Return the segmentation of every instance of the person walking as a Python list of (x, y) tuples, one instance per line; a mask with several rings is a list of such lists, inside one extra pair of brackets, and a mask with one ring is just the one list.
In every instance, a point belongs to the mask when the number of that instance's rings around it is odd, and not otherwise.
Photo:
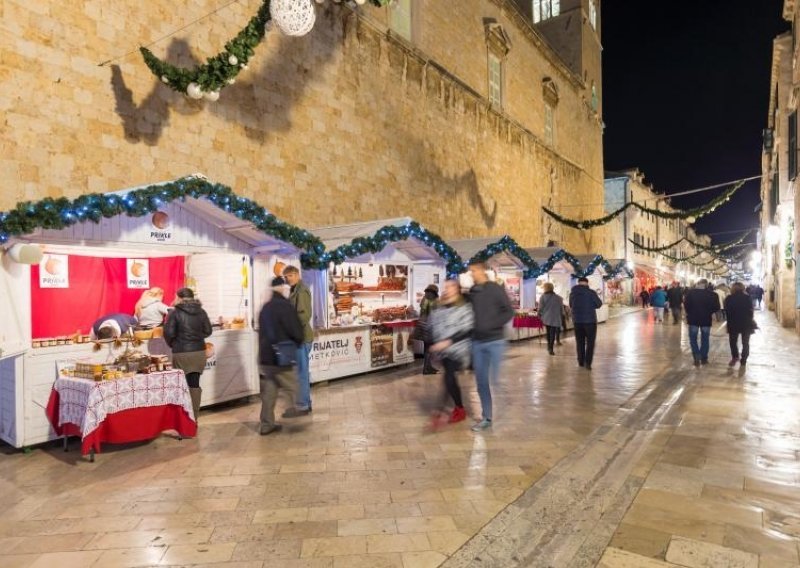
[[(738, 362), (744, 368), (749, 356), (749, 341), (751, 335), (757, 327), (755, 323), (753, 303), (751, 299), (745, 292), (744, 284), (736, 281), (731, 287), (731, 293), (725, 300), (724, 306), (727, 318), (727, 325), (731, 355), (729, 366), (734, 367)], [(738, 339), (741, 335), (742, 348), (740, 353), (738, 346)]]
[(485, 263), (476, 261), (470, 263), (469, 268), (474, 284), (470, 290), (469, 296), (474, 314), (474, 325), (472, 351), (473, 367), (482, 409), (482, 419), (472, 427), (472, 431), (481, 431), (491, 427), (493, 418), (490, 382), (496, 382), (499, 377), (501, 363), (506, 349), (505, 326), (515, 315), (505, 290), (496, 283), (489, 281)]
[[(699, 279), (694, 288), (687, 293), (684, 303), (689, 331), (689, 338), (695, 366), (707, 365), (710, 346), (710, 331), (713, 316), (720, 308), (718, 295), (713, 291), (708, 289), (708, 282), (704, 279)], [(700, 343), (698, 346), (698, 332), (700, 336)]]
[(754, 299), (757, 304), (758, 309), (760, 310), (764, 294), (764, 290), (761, 286), (757, 284), (754, 291)]
[(539, 301), (539, 316), (546, 328), (548, 351), (549, 355), (555, 355), (554, 346), (561, 328), (564, 304), (563, 298), (554, 292), (554, 286), (550, 281), (543, 284), (544, 292)]
[(725, 321), (726, 317), (725, 310), (725, 300), (727, 296), (726, 290), (720, 285), (714, 290), (718, 297), (719, 302), (720, 306), (720, 310), (716, 314), (716, 321), (719, 322)]
[(177, 291), (174, 309), (170, 311), (165, 322), (163, 335), (166, 342), (172, 351), (173, 365), (184, 372), (192, 403), (195, 421), (198, 421), (202, 392), (200, 385), (200, 378), (206, 366), (206, 346), (205, 339), (211, 335), (212, 329), (209, 318), (200, 301), (195, 298), (194, 293), (190, 288), (182, 288)]
[(655, 323), (664, 323), (664, 314), (667, 303), (667, 294), (661, 286), (657, 286), (650, 298), (650, 302), (654, 309), (654, 319)]
[(682, 318), (682, 308), (684, 291), (679, 282), (675, 281), (667, 292), (667, 297), (673, 321), (673, 324), (678, 324)]
[(262, 403), (260, 415), (260, 435), (267, 435), (282, 430), (282, 425), (275, 422), (274, 411), (279, 391), (283, 390), (289, 395), (290, 404), (283, 417), (290, 418), (308, 414), (308, 412), (297, 409), (296, 400), (299, 384), (295, 370), (296, 360), (305, 337), (302, 323), (295, 308), (287, 298), (291, 289), (283, 277), (274, 277), (271, 283), (272, 297), (263, 307), (259, 315), (258, 350), (261, 399)]
[(286, 282), (290, 287), (289, 301), (295, 310), (303, 328), (303, 339), (296, 356), (298, 381), (297, 410), (306, 414), (312, 412), (310, 373), (309, 365), (314, 336), (311, 325), (312, 313), (312, 299), (310, 290), (306, 284), (302, 281), (300, 271), (297, 267), (289, 265), (283, 271), (283, 275)]
[(437, 302), (439, 295), (438, 286), (431, 284), (425, 288), (423, 297), (420, 302), (420, 318), (417, 324), (420, 330), (420, 338), (423, 342), (424, 347), (423, 356), (423, 375), (433, 374), (437, 374), (438, 370), (432, 365), (430, 349), (431, 343), (431, 332), (429, 328), (429, 318), (437, 306)]
[(577, 356), (579, 366), (591, 371), (597, 331), (597, 317), (596, 310), (602, 306), (602, 301), (594, 290), (589, 288), (588, 279), (583, 277), (578, 279), (577, 285), (572, 288), (570, 293), (569, 304), (572, 314), (575, 333)]
[[(474, 319), (473, 309), (462, 296), (459, 283), (455, 280), (447, 280), (444, 285), (442, 298), (439, 307), (429, 315), (433, 342), (430, 348), (431, 353), (440, 355), (444, 372), (444, 383), (447, 396), (452, 399), (454, 407), (448, 419), (448, 423), (456, 423), (465, 420), (466, 414), (457, 377), (457, 372), (469, 367)], [(434, 426), (438, 423), (441, 412), (434, 419)]]
[(645, 289), (642, 289), (642, 290), (639, 296), (642, 302), (642, 308), (645, 309), (647, 308), (649, 304), (650, 296), (649, 292)]

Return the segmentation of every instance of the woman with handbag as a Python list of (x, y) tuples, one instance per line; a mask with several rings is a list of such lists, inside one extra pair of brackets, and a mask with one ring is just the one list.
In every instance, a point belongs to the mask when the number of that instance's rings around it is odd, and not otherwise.
[(297, 348), (304, 342), (303, 327), (295, 309), (288, 299), (289, 287), (283, 277), (275, 277), (271, 283), (272, 297), (263, 307), (258, 318), (259, 362), (260, 386), (262, 405), (260, 416), (260, 435), (267, 435), (281, 430), (283, 426), (275, 422), (274, 411), (279, 391), (283, 390), (289, 395), (290, 405), (282, 416), (289, 418), (308, 414), (309, 410), (298, 410), (295, 406), (299, 384), (295, 368)]
[[(749, 356), (749, 342), (750, 336), (757, 328), (754, 318), (753, 301), (745, 292), (745, 286), (740, 282), (735, 282), (731, 287), (731, 294), (725, 299), (724, 308), (727, 319), (727, 325), (731, 354), (730, 367), (736, 366), (737, 361), (744, 368)], [(738, 348), (738, 339), (741, 335), (742, 345), (741, 354)]]
[(563, 323), (564, 302), (562, 297), (554, 292), (554, 286), (550, 281), (543, 284), (544, 292), (539, 301), (539, 316), (546, 328), (547, 332), (547, 339), (548, 353), (555, 356), (554, 347)]
[[(462, 296), (459, 283), (455, 280), (447, 280), (444, 286), (442, 303), (430, 318), (433, 338), (434, 342), (429, 351), (440, 356), (444, 370), (444, 380), (447, 396), (453, 400), (454, 407), (447, 422), (454, 423), (459, 422), (467, 418), (456, 373), (469, 367), (472, 342), (471, 337), (474, 324), (474, 316), (472, 307)], [(434, 426), (439, 425), (443, 412), (437, 412), (434, 418)]]
[(212, 329), (209, 319), (199, 300), (195, 299), (194, 292), (189, 288), (182, 288), (177, 291), (175, 303), (175, 309), (171, 310), (164, 326), (164, 339), (172, 350), (173, 363), (175, 367), (184, 371), (192, 402), (195, 420), (197, 422), (200, 408), (202, 392), (199, 381), (206, 364), (206, 346), (205, 339), (211, 335)]
[(431, 362), (430, 350), (432, 333), (429, 319), (433, 311), (437, 308), (438, 294), (438, 286), (431, 284), (425, 288), (423, 299), (420, 302), (420, 318), (415, 329), (415, 333), (416, 339), (421, 340), (424, 346), (423, 375), (433, 374), (437, 374), (438, 370), (434, 368)]

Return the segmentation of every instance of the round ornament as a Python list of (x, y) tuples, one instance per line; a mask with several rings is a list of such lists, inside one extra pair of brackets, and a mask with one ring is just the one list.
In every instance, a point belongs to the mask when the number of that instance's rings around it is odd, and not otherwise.
[(228, 63), (233, 66), (237, 65), (238, 63), (238, 58), (234, 55), (230, 55), (228, 59)]
[(220, 96), (220, 91), (216, 90), (218, 91), (214, 91), (204, 92), (203, 95), (204, 98), (209, 101), (214, 102), (218, 100)]
[(686, 221), (691, 224), (696, 222), (696, 217), (692, 216), (690, 216), (686, 218)]
[(270, 5), (270, 12), (272, 20), (282, 33), (289, 36), (302, 36), (310, 32), (314, 25), (316, 16), (314, 6), (311, 0), (273, 0)]
[(197, 83), (191, 82), (187, 87), (186, 93), (190, 98), (195, 99), (200, 99), (203, 97), (203, 93), (200, 87)]

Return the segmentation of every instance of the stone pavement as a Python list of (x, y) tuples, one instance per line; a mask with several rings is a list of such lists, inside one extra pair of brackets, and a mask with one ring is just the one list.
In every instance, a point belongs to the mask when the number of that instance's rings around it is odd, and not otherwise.
[[(200, 437), (179, 442), (165, 436), (153, 442), (103, 452), (93, 464), (53, 447), (0, 456), (0, 567), (29, 567), (202, 565), (236, 567), (594, 566), (615, 567), (682, 566), (797, 566), (800, 527), (800, 431), (797, 338), (771, 324), (772, 315), (759, 315), (763, 330), (754, 337), (751, 363), (744, 372), (727, 369), (727, 338), (715, 337), (711, 365), (698, 371), (689, 364), (684, 326), (654, 325), (647, 311), (619, 317), (601, 326), (598, 354), (591, 373), (576, 367), (570, 340), (551, 358), (536, 339), (510, 348), (503, 380), (495, 388), (496, 421), (492, 431), (473, 435), (466, 422), (431, 432), (427, 417), (440, 395), (439, 377), (422, 376), (413, 368), (343, 380), (314, 388), (314, 415), (289, 422), (279, 435), (263, 437), (256, 435), (258, 404), (241, 404), (202, 413)], [(469, 375), (461, 380), (473, 413), (479, 402)]]

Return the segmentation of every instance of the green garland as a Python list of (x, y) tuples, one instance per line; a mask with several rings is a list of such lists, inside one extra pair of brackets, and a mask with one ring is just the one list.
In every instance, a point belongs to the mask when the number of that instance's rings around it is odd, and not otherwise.
[[(233, 83), (241, 70), (246, 69), (251, 57), (255, 54), (255, 49), (264, 39), (267, 28), (271, 22), (270, 7), (270, 0), (263, 0), (258, 11), (235, 37), (225, 44), (225, 50), (207, 59), (206, 63), (190, 69), (176, 67), (157, 57), (147, 47), (141, 47), (140, 51), (147, 66), (155, 76), (175, 91), (186, 94), (190, 84), (195, 84), (205, 93), (217, 93), (225, 87)], [(371, 4), (377, 7), (388, 5), (391, 0), (368, 0)]]
[(131, 217), (140, 217), (154, 212), (164, 205), (176, 200), (184, 201), (188, 198), (206, 199), (222, 210), (233, 214), (238, 218), (252, 223), (256, 229), (283, 242), (289, 243), (304, 251), (320, 252), (325, 249), (318, 238), (307, 231), (279, 220), (255, 202), (237, 195), (227, 186), (210, 182), (200, 177), (190, 176), (166, 183), (133, 190), (124, 195), (93, 193), (80, 196), (73, 200), (64, 197), (48, 198), (35, 202), (20, 202), (14, 209), (0, 214), (0, 243), (6, 242), (10, 237), (28, 235), (39, 229), (60, 230), (75, 224), (88, 221), (98, 224), (102, 219), (123, 215)]
[(694, 219), (692, 222), (714, 211), (728, 200), (746, 183), (742, 181), (737, 183), (707, 204), (703, 206), (684, 211), (674, 211), (670, 212), (648, 207), (639, 203), (633, 202), (627, 203), (618, 209), (603, 217), (586, 220), (578, 220), (570, 219), (560, 215), (546, 207), (541, 207), (545, 212), (559, 223), (581, 231), (604, 225), (611, 221), (631, 207), (635, 208), (645, 213), (664, 219), (679, 219), (683, 220)]

